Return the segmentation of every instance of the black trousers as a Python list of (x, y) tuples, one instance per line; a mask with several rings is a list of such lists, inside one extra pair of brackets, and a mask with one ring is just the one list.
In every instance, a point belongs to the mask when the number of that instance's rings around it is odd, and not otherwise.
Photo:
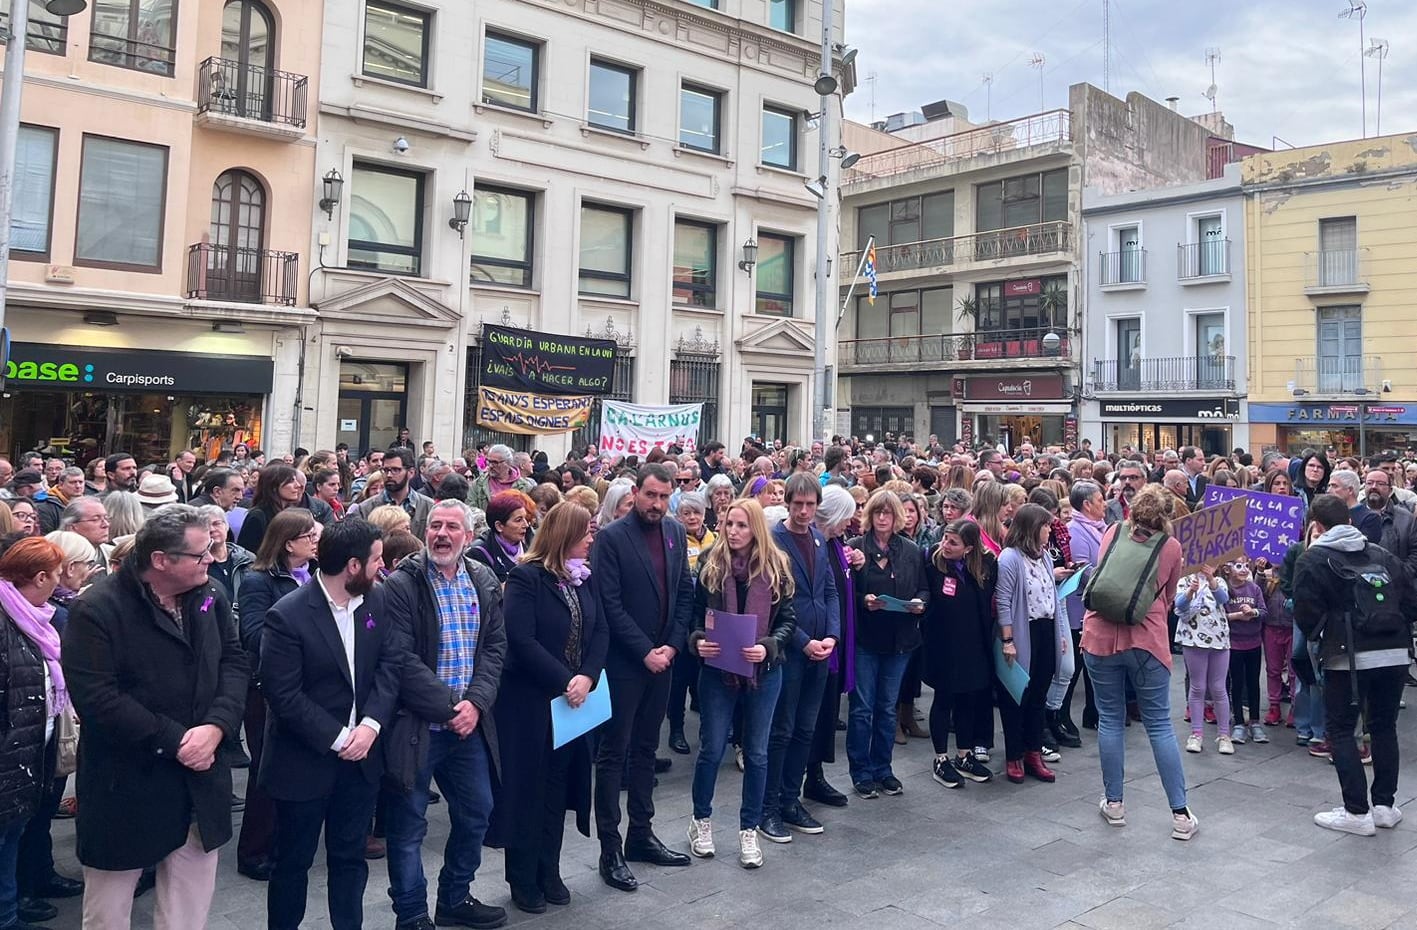
[(836, 725), (840, 711), (841, 689), (841, 672), (828, 672), (826, 687), (819, 705), (817, 719), (808, 756), (808, 768), (834, 763), (837, 733)]
[[(1237, 649), (1231, 648), (1228, 685), (1234, 724), (1257, 723), (1261, 720), (1260, 670), (1263, 650), (1261, 646), (1251, 649)], [(1245, 714), (1245, 706), (1249, 709), (1248, 721)]]
[(1030, 653), (1029, 680), (1021, 703), (1017, 703), (1000, 683), (997, 688), (1000, 714), (1004, 731), (1006, 759), (1010, 761), (1021, 760), (1024, 752), (1041, 750), (1045, 713), (1046, 696), (1056, 668), (1055, 626), (1052, 618), (1029, 620)]
[[(26, 824), (19, 841), (16, 882), (20, 897), (36, 897), (55, 873), (51, 830), (53, 817), (63, 796), (68, 776), (48, 781), (36, 812)], [(46, 748), (46, 770), (52, 770), (58, 745), (51, 739)]]
[(276, 807), (269, 795), (257, 785), (259, 771), (263, 757), (264, 733), (267, 709), (263, 694), (252, 684), (248, 688), (244, 719), (244, 727), (251, 763), (248, 773), (246, 801), (237, 842), (237, 860), (239, 865), (256, 866), (266, 861), (271, 855), (275, 832)]
[(577, 747), (569, 745), (555, 751), (550, 750), (551, 738), (548, 730), (547, 743), (547, 766), (537, 775), (544, 785), (543, 805), (538, 822), (518, 825), (516, 837), (506, 846), (504, 872), (507, 883), (515, 891), (528, 893), (545, 887), (547, 881), (560, 879), (559, 861), (562, 848), (569, 782), (568, 771)]
[(594, 802), (597, 835), (604, 850), (620, 847), (620, 792), (622, 781), (628, 781), (627, 809), (629, 820), (628, 836), (632, 839), (645, 837), (651, 832), (654, 813), (653, 794), (655, 757), (671, 685), (672, 671), (655, 674), (646, 671), (611, 680), (612, 718), (602, 730), (596, 763)]
[[(972, 751), (975, 746), (985, 745), (985, 741), (992, 736), (992, 710), (993, 704), (990, 690), (986, 689), (974, 692), (950, 693), (941, 689), (935, 690), (929, 716), (930, 733), (934, 751), (938, 754), (948, 753), (950, 731), (954, 731), (957, 752)], [(982, 731), (979, 726), (981, 704), (987, 712), (990, 724), (988, 733)]]
[(298, 930), (305, 915), (309, 873), (323, 831), (328, 875), (327, 899), (331, 926), (336, 930), (359, 930), (363, 924), (362, 903), (369, 873), (365, 857), (365, 839), (377, 799), (378, 785), (369, 781), (357, 763), (342, 762), (331, 795), (308, 801), (276, 801), (277, 817), (273, 868), (267, 891), (268, 911), (268, 930)]
[(921, 669), (922, 665), (922, 650), (916, 648), (912, 653), (901, 682), (897, 703), (902, 704), (912, 703), (922, 695)]
[[(1358, 701), (1366, 708), (1373, 766), (1371, 801), (1373, 805), (1390, 806), (1394, 804), (1398, 781), (1399, 755), (1396, 721), (1407, 672), (1406, 665), (1357, 671)], [(1327, 735), (1340, 784), (1345, 808), (1351, 813), (1360, 815), (1369, 811), (1369, 793), (1367, 779), (1358, 751), (1355, 730), (1360, 708), (1353, 700), (1353, 671), (1325, 670), (1323, 691)]]
[(677, 654), (671, 666), (671, 685), (668, 703), (667, 716), (672, 730), (682, 730), (684, 726), (686, 707), (686, 698), (693, 695), (693, 703), (697, 705), (697, 683), (701, 661), (686, 650)]

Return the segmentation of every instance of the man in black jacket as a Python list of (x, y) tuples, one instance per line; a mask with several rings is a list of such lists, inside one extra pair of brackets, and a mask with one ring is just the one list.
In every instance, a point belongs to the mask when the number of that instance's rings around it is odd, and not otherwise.
[(431, 682), (406, 674), (400, 691), (401, 711), (385, 743), (386, 778), (401, 790), (391, 795), (387, 813), (388, 870), (398, 930), (434, 930), (428, 914), (421, 845), (426, 834), (430, 779), (435, 776), (447, 803), (451, 827), (439, 876), (435, 917), (438, 926), (499, 927), (506, 921), (505, 909), (483, 904), (470, 895), (492, 809), (498, 748), (492, 712), (507, 648), (500, 587), (490, 569), (463, 555), (472, 537), (470, 508), (459, 500), (433, 502), (427, 513), (426, 552), (406, 559), (384, 584), (387, 613), (402, 641), (438, 681)]
[(1417, 579), (1417, 520), (1410, 511), (1399, 505), (1395, 497), (1392, 479), (1387, 470), (1373, 467), (1366, 475), (1364, 500), (1368, 508), (1380, 516), (1382, 528), (1380, 545), (1402, 561), (1411, 578)]
[[(1349, 523), (1349, 506), (1336, 495), (1320, 494), (1311, 503), (1308, 514), (1323, 535), (1298, 558), (1294, 576), (1293, 595), (1296, 624), (1311, 642), (1318, 642), (1323, 671), (1326, 729), (1343, 796), (1343, 806), (1314, 815), (1316, 824), (1329, 830), (1372, 836), (1376, 827), (1393, 828), (1402, 820), (1402, 811), (1395, 806), (1399, 761), (1396, 720), (1411, 652), (1409, 625), (1417, 615), (1417, 591), (1399, 559), (1369, 541)], [(1360, 706), (1366, 706), (1373, 765), (1370, 809), (1367, 780), (1358, 753), (1354, 732)], [(1369, 583), (1352, 575), (1356, 572), (1372, 574), (1374, 567), (1386, 573), (1388, 579), (1378, 591), (1382, 598), (1359, 597), (1358, 586)], [(1373, 602), (1394, 613), (1382, 613), (1360, 625), (1352, 618), (1365, 615), (1361, 604)]]
[(370, 752), (383, 727), (391, 724), (405, 658), (384, 610), (383, 591), (372, 589), (383, 560), (379, 528), (358, 520), (334, 524), (319, 541), (320, 572), (314, 581), (281, 598), (267, 613), (261, 644), (262, 690), (270, 708), (259, 783), (275, 801), (278, 815), (273, 867), (268, 888), (268, 926), (273, 930), (297, 930), (304, 917), (310, 868), (323, 830), (328, 864), (328, 906), (332, 927), (353, 930), (362, 926), (362, 901), (369, 874), (364, 854), (367, 829), (374, 812), (383, 765), (381, 752)]
[[(594, 807), (601, 852), (599, 871), (606, 885), (631, 892), (639, 885), (626, 860), (669, 866), (689, 866), (689, 856), (665, 848), (652, 831), (655, 752), (667, 707), (673, 658), (684, 648), (693, 598), (693, 581), (688, 569), (685, 530), (677, 522), (663, 520), (673, 489), (674, 474), (661, 464), (647, 464), (639, 469), (631, 513), (599, 530), (591, 553), (601, 609), (610, 629), (611, 645), (606, 665), (613, 715), (603, 732), (596, 762)], [(622, 849), (620, 830), (620, 787), (627, 773), (629, 829)]]
[(127, 926), (134, 892), (143, 869), (158, 865), (156, 930), (185, 930), (205, 926), (216, 878), (218, 848), (231, 839), (231, 772), (217, 746), (240, 727), (249, 672), (228, 602), (206, 576), (212, 548), (209, 527), (195, 508), (174, 504), (149, 517), (137, 534), (134, 550), (117, 573), (99, 580), (72, 603), (62, 649), (63, 670), (75, 710), (84, 723), (80, 739), (77, 790), (85, 798), (77, 816), (77, 856), (85, 868), (84, 923), (88, 926)]

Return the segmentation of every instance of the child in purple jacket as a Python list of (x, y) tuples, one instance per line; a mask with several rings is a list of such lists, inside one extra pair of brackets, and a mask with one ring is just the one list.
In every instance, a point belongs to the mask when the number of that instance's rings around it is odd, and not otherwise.
[[(1257, 579), (1265, 593), (1267, 610), (1262, 629), (1262, 642), (1267, 683), (1268, 708), (1264, 721), (1267, 726), (1279, 726), (1283, 721), (1281, 703), (1290, 699), (1294, 675), (1291, 662), (1293, 646), (1293, 615), (1287, 604), (1287, 599), (1279, 585), (1279, 571), (1264, 559), (1257, 559), (1256, 566)], [(1288, 725), (1292, 726), (1293, 712), (1291, 703)]]
[(1223, 573), (1231, 595), (1224, 608), (1229, 622), (1231, 644), (1230, 667), (1230, 695), (1233, 714), (1232, 743), (1243, 744), (1250, 738), (1257, 743), (1266, 743), (1270, 740), (1260, 721), (1260, 695), (1259, 680), (1263, 646), (1263, 626), (1268, 613), (1267, 601), (1263, 591), (1253, 578), (1249, 559), (1239, 559), (1227, 566)]

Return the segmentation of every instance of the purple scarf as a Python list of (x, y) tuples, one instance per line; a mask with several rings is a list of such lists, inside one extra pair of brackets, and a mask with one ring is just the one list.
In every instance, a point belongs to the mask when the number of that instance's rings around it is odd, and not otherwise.
[[(759, 642), (767, 637), (772, 617), (772, 590), (766, 575), (749, 580), (749, 561), (746, 555), (731, 555), (731, 578), (725, 580), (723, 587), (723, 599), (727, 612), (751, 615), (757, 619), (756, 638)], [(735, 674), (724, 672), (724, 680), (730, 687), (738, 688), (745, 679)], [(738, 584), (745, 584), (747, 589), (746, 604), (740, 604), (738, 597)], [(757, 687), (756, 677), (746, 680), (750, 687)], [(763, 669), (760, 663), (759, 672)]]
[(843, 689), (848, 692), (854, 689), (855, 679), (855, 632), (856, 620), (853, 573), (845, 552), (845, 547), (840, 536), (828, 540), (828, 547), (836, 556), (841, 566), (845, 584), (845, 591), (838, 594), (844, 599), (843, 638), (839, 649), (835, 649), (829, 659), (830, 671), (841, 673), (843, 680)]
[(0, 579), (0, 605), (19, 631), (38, 647), (49, 670), (50, 690), (48, 711), (51, 716), (58, 715), (70, 703), (60, 659), (60, 636), (51, 623), (56, 608), (47, 603), (41, 606), (35, 606), (25, 598), (11, 582)]
[(508, 557), (515, 560), (521, 556), (523, 552), (523, 547), (521, 543), (514, 544), (510, 544), (499, 534), (493, 533), (495, 538)]

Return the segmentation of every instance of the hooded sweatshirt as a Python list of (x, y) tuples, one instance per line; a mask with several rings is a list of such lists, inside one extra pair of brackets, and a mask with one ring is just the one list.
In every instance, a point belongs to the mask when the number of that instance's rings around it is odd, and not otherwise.
[(1309, 639), (1319, 638), (1321, 657), (1327, 670), (1365, 669), (1408, 665), (1412, 642), (1407, 631), (1384, 637), (1354, 636), (1353, 656), (1348, 655), (1347, 638), (1340, 622), (1331, 629), (1324, 625), (1325, 618), (1338, 614), (1351, 602), (1348, 585), (1342, 581), (1328, 564), (1330, 559), (1343, 559), (1368, 550), (1368, 557), (1381, 560), (1400, 589), (1404, 614), (1417, 617), (1417, 589), (1397, 558), (1379, 547), (1371, 547), (1360, 531), (1347, 523), (1328, 530), (1300, 557), (1295, 573), (1293, 598), (1296, 622)]

